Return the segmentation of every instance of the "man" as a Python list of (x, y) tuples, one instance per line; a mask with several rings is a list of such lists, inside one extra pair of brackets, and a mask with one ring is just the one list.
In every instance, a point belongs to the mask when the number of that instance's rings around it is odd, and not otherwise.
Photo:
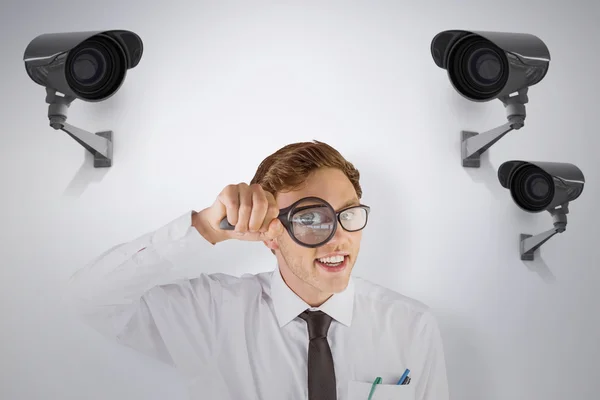
[[(358, 258), (362, 232), (366, 225), (370, 208), (360, 203), (362, 195), (358, 170), (336, 150), (325, 143), (315, 141), (285, 146), (264, 160), (249, 185), (243, 183), (225, 187), (211, 206), (198, 212), (191, 211), (163, 227), (136, 240), (113, 248), (73, 276), (70, 283), (81, 314), (88, 323), (107, 336), (178, 368), (188, 380), (192, 399), (272, 400), (302, 400), (367, 399), (377, 377), (373, 398), (445, 400), (449, 397), (442, 344), (437, 323), (426, 305), (350, 274)], [(232, 239), (263, 242), (276, 258), (275, 271), (237, 277), (215, 272), (187, 278), (183, 272), (200, 265), (208, 265), (216, 271), (227, 259), (214, 260), (213, 245)], [(392, 248), (389, 262), (395, 262)]]

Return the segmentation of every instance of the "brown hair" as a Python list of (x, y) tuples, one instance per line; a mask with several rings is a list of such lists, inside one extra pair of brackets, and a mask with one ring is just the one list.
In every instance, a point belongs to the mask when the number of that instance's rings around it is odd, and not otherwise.
[(283, 147), (263, 160), (259, 166), (250, 184), (260, 184), (262, 188), (275, 196), (279, 193), (296, 189), (304, 183), (310, 174), (321, 168), (337, 168), (345, 174), (354, 186), (359, 199), (362, 197), (362, 190), (359, 181), (360, 176), (359, 171), (336, 150), (328, 144), (314, 140), (313, 142), (302, 142), (290, 144)]

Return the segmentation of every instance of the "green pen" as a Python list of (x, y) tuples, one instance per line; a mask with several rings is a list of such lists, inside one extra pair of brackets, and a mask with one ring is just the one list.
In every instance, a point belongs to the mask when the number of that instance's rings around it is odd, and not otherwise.
[(371, 400), (372, 398), (377, 384), (379, 384), (382, 382), (382, 378), (381, 377), (377, 377), (374, 381), (372, 385), (371, 390), (369, 395), (368, 400)]

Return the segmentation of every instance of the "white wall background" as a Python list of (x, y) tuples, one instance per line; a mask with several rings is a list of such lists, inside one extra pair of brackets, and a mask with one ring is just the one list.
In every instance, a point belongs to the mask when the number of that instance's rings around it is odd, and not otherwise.
[[(289, 142), (317, 139), (333, 144), (360, 168), (365, 202), (374, 208), (356, 273), (430, 304), (438, 315), (445, 343), (452, 398), (463, 400), (597, 399), (600, 389), (598, 287), (600, 273), (597, 244), (599, 219), (594, 206), (600, 201), (597, 120), (600, 88), (598, 47), (600, 6), (592, 1), (428, 1), (228, 3), (179, 1), (159, 2), (3, 1), (0, 16), (2, 67), (0, 171), (1, 254), (0, 285), (0, 398), (8, 400), (37, 399), (137, 400), (186, 399), (186, 393), (174, 371), (109, 342), (65, 314), (59, 298), (65, 281), (76, 270), (109, 247), (155, 229), (188, 210), (208, 207), (225, 184), (250, 180), (261, 159)], [(429, 52), (430, 41), (438, 31), (454, 28), (535, 33), (548, 44), (553, 59), (546, 79), (530, 90), (526, 127), (505, 137), (490, 150), (478, 171), (460, 167), (458, 133), (461, 129), (486, 130), (506, 122), (501, 102), (477, 104), (464, 100), (452, 89), (444, 71), (435, 67)], [(113, 28), (132, 29), (143, 37), (146, 49), (140, 65), (130, 72), (123, 88), (110, 100), (96, 105), (77, 101), (71, 106), (69, 122), (90, 131), (115, 130), (115, 166), (106, 170), (93, 170), (90, 157), (71, 137), (48, 126), (45, 90), (28, 79), (21, 59), (27, 43), (40, 33)], [(567, 232), (548, 241), (533, 264), (519, 261), (518, 233), (537, 233), (552, 227), (550, 215), (521, 212), (497, 182), (496, 169), (504, 160), (521, 159), (573, 162), (584, 171), (588, 184), (581, 198), (572, 204)], [(224, 255), (219, 270), (233, 274), (273, 269), (273, 256), (259, 243), (224, 243), (215, 249)]]

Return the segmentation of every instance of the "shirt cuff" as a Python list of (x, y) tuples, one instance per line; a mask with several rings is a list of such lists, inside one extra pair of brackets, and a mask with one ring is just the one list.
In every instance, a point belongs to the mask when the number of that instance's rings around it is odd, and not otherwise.
[(181, 239), (188, 235), (191, 229), (197, 232), (197, 231), (192, 225), (192, 215), (195, 211), (189, 211), (155, 231), (152, 237), (152, 242), (155, 243), (166, 242)]

